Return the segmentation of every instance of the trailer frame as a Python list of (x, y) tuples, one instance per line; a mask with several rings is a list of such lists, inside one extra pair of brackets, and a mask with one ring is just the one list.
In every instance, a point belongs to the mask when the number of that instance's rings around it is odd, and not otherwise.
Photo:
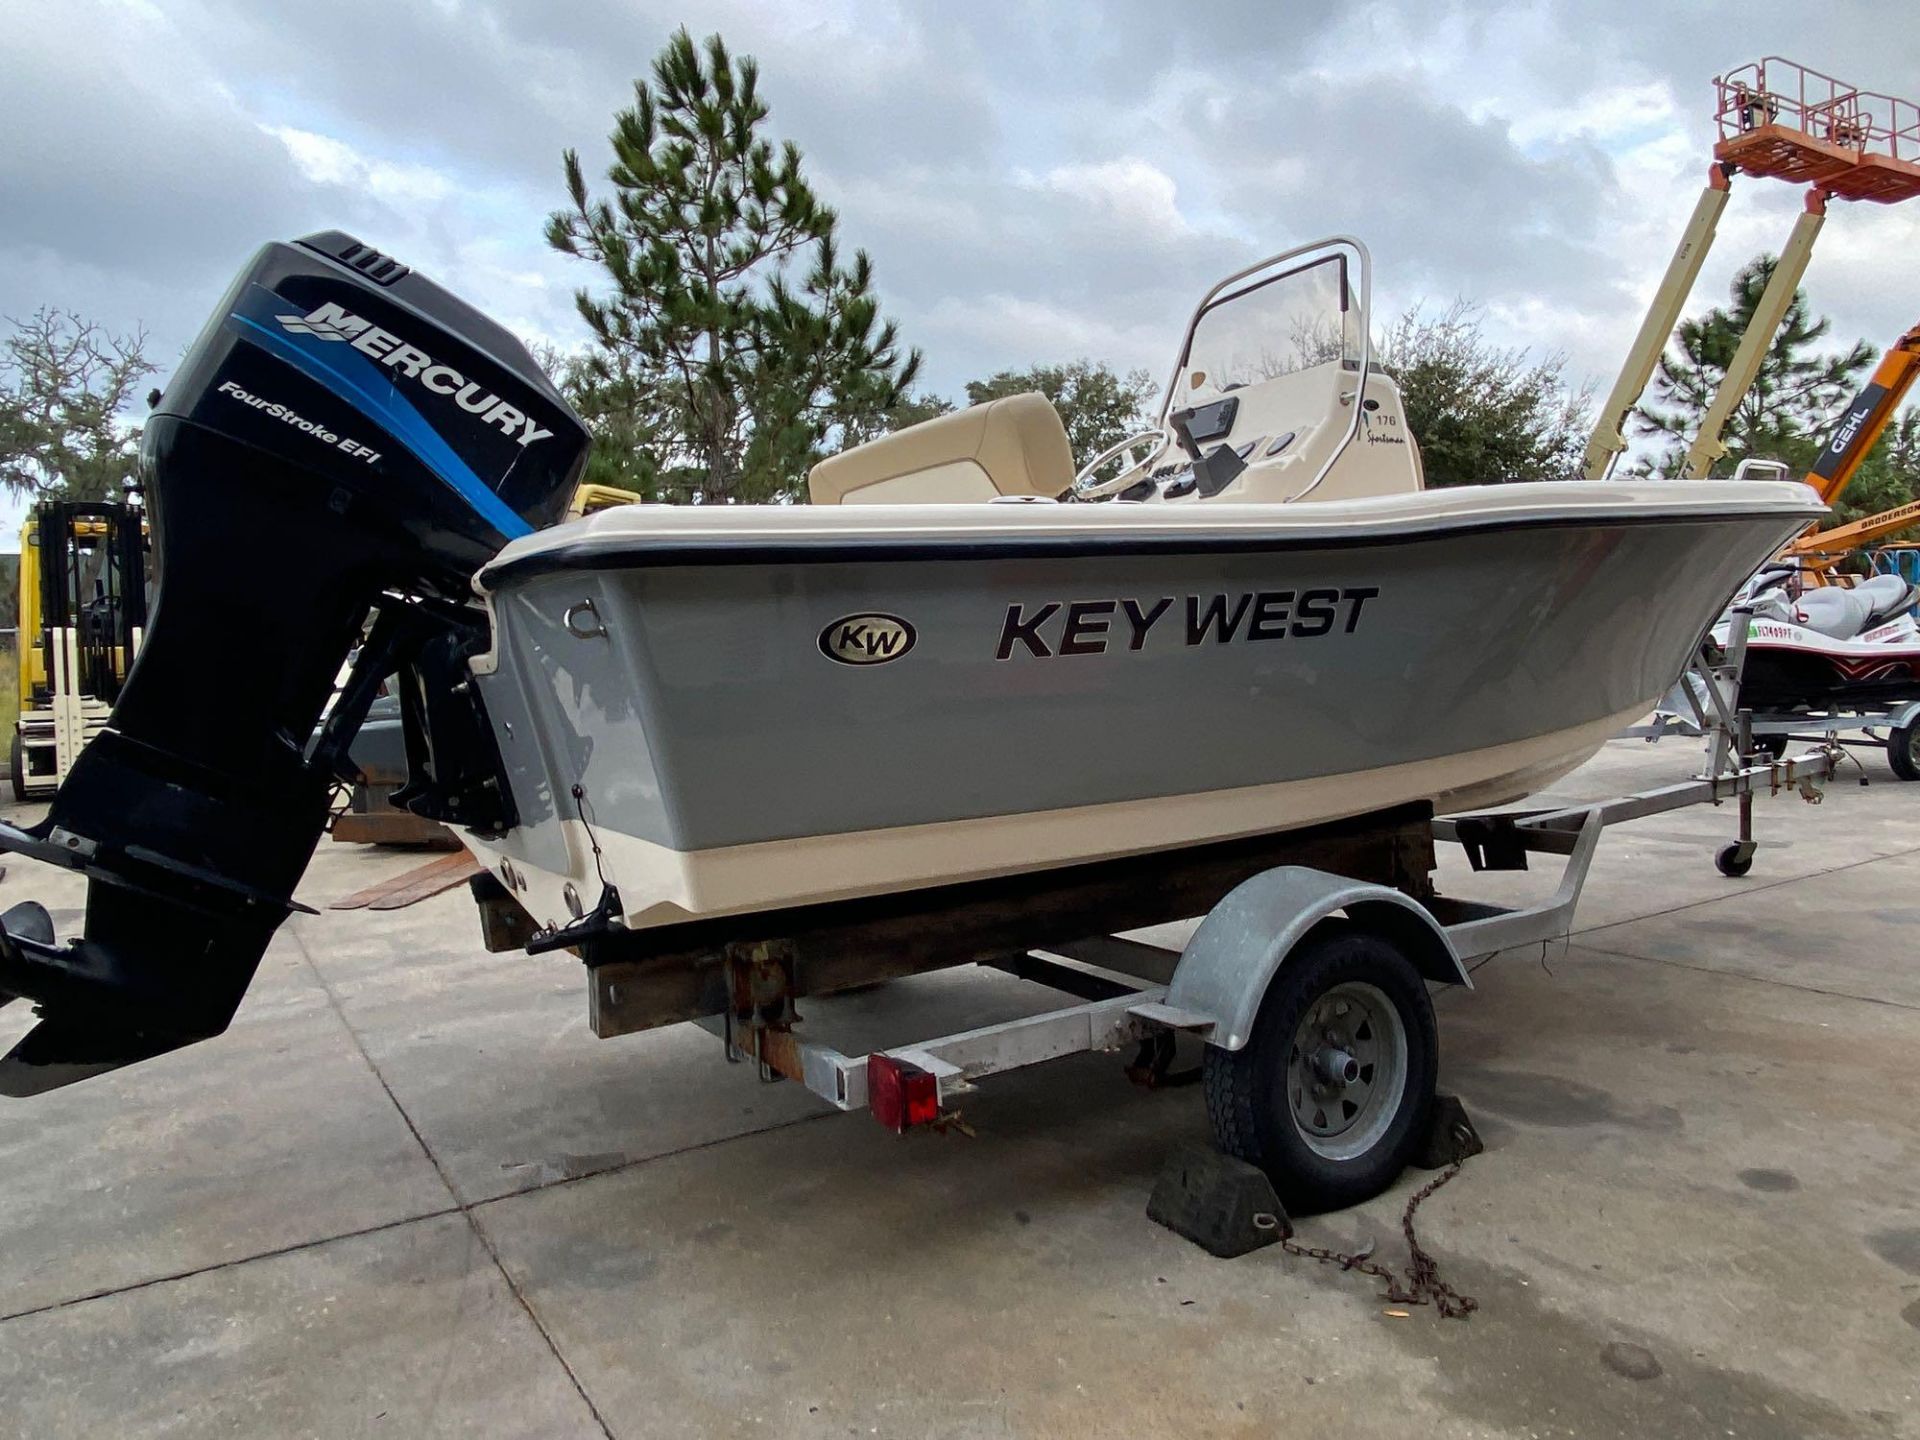
[[(753, 917), (753, 934), (715, 922), (623, 937), (617, 949), (586, 939), (593, 1029), (605, 1037), (690, 1017), (719, 1038), (727, 1061), (754, 1064), (762, 1081), (793, 1080), (839, 1111), (867, 1110), (894, 1132), (958, 1123), (956, 1103), (989, 1077), (1075, 1054), (1138, 1049), (1127, 1074), (1149, 1087), (1166, 1078), (1180, 1035), (1200, 1040), (1215, 1145), (1266, 1170), (1286, 1204), (1328, 1209), (1378, 1193), (1414, 1156), (1433, 1109), (1438, 1042), (1429, 993), (1438, 985), (1473, 986), (1472, 969), (1502, 951), (1567, 938), (1603, 835), (1610, 827), (1699, 805), (1735, 805), (1737, 833), (1714, 857), (1723, 875), (1744, 876), (1754, 863), (1754, 799), (1791, 792), (1817, 804), (1845, 753), (1831, 732), (1797, 755), (1759, 753), (1755, 717), (1730, 705), (1743, 655), (1718, 656), (1704, 644), (1690, 671), (1705, 683), (1698, 732), (1709, 738), (1703, 770), (1688, 779), (1592, 803), (1433, 817), (1418, 806), (1305, 831), (1152, 854), (1059, 871)], [(854, 1054), (806, 1034), (796, 1000), (968, 962), (1055, 989), (1065, 1002), (1021, 1017)], [(1315, 1036), (1324, 997), (1357, 992), (1351, 976), (1328, 989), (1330, 952), (1359, 938), (1380, 964), (1414, 978), (1373, 1058), (1398, 1045), (1392, 1105), (1351, 1155), (1316, 1143), (1317, 1094), (1345, 1106), (1348, 1084), (1367, 1074), (1346, 1035)], [(1563, 861), (1551, 895), (1534, 903), (1506, 905), (1437, 893), (1435, 846), (1459, 845), (1473, 872), (1524, 870), (1539, 856)], [(1197, 914), (1200, 925), (1178, 950), (1126, 932)], [(1270, 1094), (1265, 1122), (1248, 1116), (1249, 1087)], [(1300, 1136), (1285, 1133), (1288, 1103)], [(499, 884), (481, 875), (477, 894)]]
[[(1296, 942), (1321, 919), (1373, 905), (1420, 909), (1458, 970), (1444, 982), (1471, 986), (1470, 967), (1502, 951), (1567, 936), (1601, 836), (1608, 827), (1701, 804), (1737, 803), (1742, 811), (1741, 843), (1752, 845), (1751, 802), (1755, 795), (1795, 791), (1809, 798), (1834, 771), (1834, 751), (1822, 749), (1805, 755), (1750, 763), (1592, 805), (1443, 817), (1430, 822), (1434, 840), (1462, 845), (1475, 870), (1524, 869), (1527, 856), (1558, 855), (1566, 859), (1553, 895), (1538, 904), (1510, 907), (1434, 895), (1416, 902), (1398, 890), (1299, 865), (1262, 870), (1232, 891), (1278, 879), (1299, 892), (1288, 933), (1230, 951), (1236, 974), (1217, 973), (1224, 962), (1210, 959), (1204, 979), (1188, 967), (1198, 958), (1192, 945), (1178, 951), (1120, 934), (1103, 934), (977, 961), (991, 968), (1055, 988), (1076, 1002), (1019, 1018), (854, 1055), (800, 1036), (795, 1015), (774, 1022), (745, 1005), (697, 1021), (723, 1040), (728, 1060), (756, 1063), (763, 1079), (792, 1079), (838, 1110), (869, 1109), (896, 1131), (939, 1121), (957, 1100), (989, 1076), (1077, 1053), (1114, 1050), (1184, 1033), (1235, 1050), (1249, 1041), (1244, 1017), (1256, 1009)], [(1214, 992), (1231, 1004), (1196, 1006), (1196, 993)]]

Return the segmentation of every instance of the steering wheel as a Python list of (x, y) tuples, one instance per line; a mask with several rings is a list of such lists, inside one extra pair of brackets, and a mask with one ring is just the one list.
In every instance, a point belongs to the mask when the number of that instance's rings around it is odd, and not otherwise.
[[(1074, 499), (1085, 501), (1101, 499), (1123, 491), (1138, 481), (1165, 454), (1173, 439), (1165, 430), (1155, 429), (1132, 435), (1104, 451), (1080, 470), (1071, 482), (1070, 493)], [(1099, 469), (1116, 458), (1124, 458), (1128, 463), (1112, 478), (1102, 482), (1092, 478)], [(1135, 460), (1135, 452), (1144, 448), (1147, 453)]]

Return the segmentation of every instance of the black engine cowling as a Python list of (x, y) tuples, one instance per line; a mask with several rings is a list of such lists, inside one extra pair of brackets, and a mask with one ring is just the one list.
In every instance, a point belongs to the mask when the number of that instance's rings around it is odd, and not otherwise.
[[(84, 870), (90, 878), (84, 938), (59, 946), (44, 911), (29, 901), (0, 917), (0, 994), (35, 1001), (42, 1020), (0, 1065), (0, 1093), (30, 1094), (219, 1033), (231, 1018), (325, 826), (330, 788), (382, 675), (403, 671), (411, 748), (444, 772), (414, 786), (422, 807), (485, 826), (509, 818), (486, 810), (491, 752), (477, 700), (455, 674), (465, 654), (485, 639), (468, 580), (508, 540), (560, 518), (586, 456), (587, 432), (523, 345), (489, 319), (408, 268), (335, 231), (262, 249), (229, 291), (153, 409), (141, 447), (157, 584), (152, 621), (106, 730), (82, 751), (41, 823), (26, 831), (0, 825), (0, 846)], [(360, 654), (344, 687), (339, 674), (357, 645)]]

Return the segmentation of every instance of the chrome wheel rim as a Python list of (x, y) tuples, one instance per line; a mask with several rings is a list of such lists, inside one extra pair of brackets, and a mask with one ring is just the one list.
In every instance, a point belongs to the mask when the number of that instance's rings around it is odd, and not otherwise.
[(1406, 1030), (1397, 1009), (1379, 988), (1363, 982), (1349, 981), (1331, 987), (1315, 1000), (1295, 1030), (1286, 1073), (1288, 1109), (1300, 1138), (1317, 1155), (1334, 1161), (1350, 1160), (1370, 1150), (1382, 1138), (1400, 1109), (1408, 1071)]

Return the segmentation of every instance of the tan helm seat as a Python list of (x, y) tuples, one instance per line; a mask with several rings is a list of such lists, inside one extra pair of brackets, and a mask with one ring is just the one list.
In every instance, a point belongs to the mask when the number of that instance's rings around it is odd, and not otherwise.
[(814, 466), (809, 475), (809, 491), (814, 504), (985, 502), (1001, 496), (1058, 497), (1070, 486), (1075, 469), (1065, 429), (1052, 404), (1041, 394), (1028, 391), (929, 420), (838, 454)]

